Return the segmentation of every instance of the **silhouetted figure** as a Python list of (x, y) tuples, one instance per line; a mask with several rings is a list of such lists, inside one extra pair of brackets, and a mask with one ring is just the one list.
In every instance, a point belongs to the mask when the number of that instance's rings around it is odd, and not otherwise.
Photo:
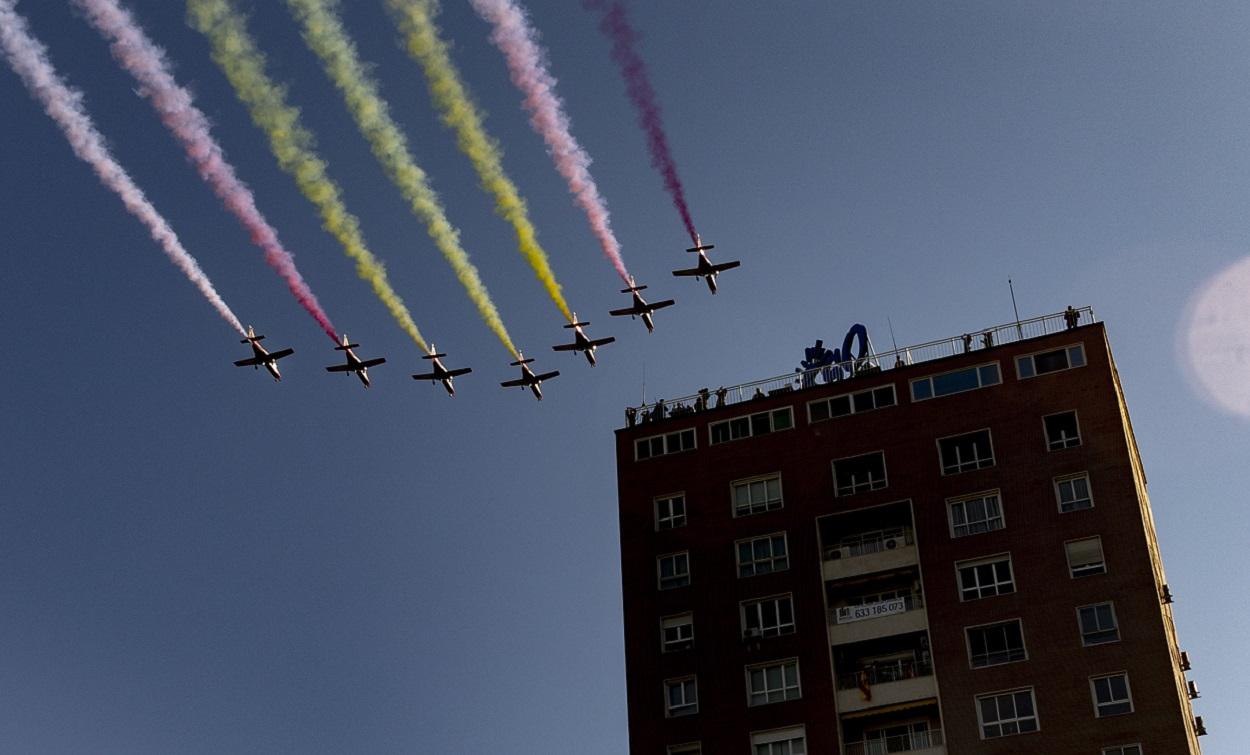
[(705, 411), (708, 407), (708, 401), (710, 394), (709, 390), (705, 387), (698, 391), (698, 398), (696, 399), (694, 407), (696, 411)]
[(719, 387), (715, 393), (716, 397), (716, 409), (726, 405), (727, 389), (723, 387)]
[(972, 336), (969, 334), (964, 334), (962, 337), (964, 352), (966, 353), (971, 351)]
[(762, 390), (758, 386), (754, 392), (751, 400), (754, 401), (764, 399), (767, 397)]
[(651, 415), (653, 421), (658, 421), (663, 419), (665, 415), (665, 409), (664, 402), (662, 399), (656, 401)]
[(1073, 329), (1077, 327), (1081, 314), (1081, 313), (1069, 305), (1064, 312), (1064, 317), (1067, 329)]
[(989, 348), (993, 346), (993, 334), (991, 331), (987, 331), (982, 334), (982, 342), (983, 348)]
[(625, 414), (627, 422), (627, 427), (633, 427), (636, 425), (637, 415), (637, 409), (627, 406), (625, 409)]

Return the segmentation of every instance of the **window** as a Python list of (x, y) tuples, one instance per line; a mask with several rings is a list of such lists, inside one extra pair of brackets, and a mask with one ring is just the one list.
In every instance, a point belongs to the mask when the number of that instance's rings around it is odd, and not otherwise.
[(964, 434), (942, 438), (937, 441), (939, 447), (942, 475), (950, 475), (992, 466), (995, 464), (992, 447), (990, 431), (986, 429)]
[(921, 750), (939, 746), (942, 742), (940, 730), (930, 732), (928, 721), (912, 721), (912, 722), (868, 730), (864, 731), (863, 750), (852, 749), (848, 742), (848, 751), (856, 753), (865, 753), (865, 755), (885, 755), (889, 753), (905, 752), (915, 750)]
[(654, 498), (656, 531), (686, 526), (686, 510), (684, 494), (679, 493), (671, 495)]
[(978, 668), (1025, 660), (1026, 656), (1020, 619), (966, 629), (971, 667)]
[(1035, 732), (1039, 729), (1032, 687), (1028, 689), (980, 696), (976, 697), (978, 717), (982, 738), (986, 739)]
[(674, 717), (693, 714), (698, 712), (697, 691), (697, 681), (695, 675), (683, 678), (666, 680), (664, 684), (665, 690), (665, 708), (667, 717)]
[(780, 475), (770, 475), (731, 482), (731, 487), (734, 509), (734, 516), (743, 516), (781, 508), (783, 504)]
[(677, 453), (695, 449), (695, 432), (693, 428), (670, 433), (635, 440), (636, 454), (636, 460), (643, 460), (659, 456)]
[(690, 585), (689, 562), (689, 555), (687, 551), (659, 557), (657, 561), (659, 589), (664, 590), (684, 587)]
[(844, 496), (883, 488), (887, 486), (884, 456), (882, 451), (833, 461), (833, 466), (836, 496)]
[(702, 755), (701, 743), (695, 742), (677, 745), (670, 745), (667, 749), (667, 755)]
[(1083, 473), (1055, 478), (1054, 485), (1060, 511), (1066, 513), (1092, 508), (1093, 505), (1088, 475)]
[(880, 387), (808, 402), (808, 412), (809, 422), (817, 422), (852, 414), (856, 414), (896, 405), (897, 401), (894, 385)]
[(1142, 748), (1140, 744), (1129, 744), (1103, 748), (1100, 755), (1142, 755)]
[(792, 407), (784, 407), (778, 409), (734, 418), (709, 424), (710, 441), (712, 445), (793, 428)]
[(1081, 441), (1076, 411), (1070, 411), (1044, 416), (1043, 420), (1048, 450), (1054, 451), (1081, 445)]
[(1109, 602), (1097, 604), (1077, 608), (1079, 626), (1083, 645), (1088, 646), (1115, 642), (1119, 641), (1118, 625), (1113, 604)]
[(912, 401), (920, 401), (1000, 384), (1001, 378), (998, 362), (996, 362), (916, 379), (911, 382)]
[(771, 637), (793, 633), (795, 629), (792, 596), (786, 595), (743, 602), (740, 607), (743, 637), (747, 639), (757, 637)]
[(802, 725), (788, 728), (756, 733), (751, 735), (752, 755), (806, 755), (805, 729)]
[(788, 569), (788, 559), (786, 543), (786, 536), (784, 532), (736, 542), (739, 577), (749, 577)]
[(797, 658), (773, 663), (748, 666), (746, 671), (748, 706), (756, 706), (801, 698)]
[(961, 600), (967, 601), (1015, 592), (1010, 556), (1004, 555), (973, 561), (956, 563)]
[(1065, 550), (1070, 571), (1070, 575), (1074, 578), (1106, 573), (1106, 567), (1102, 549), (1100, 537), (1095, 536), (1065, 543)]
[(1085, 356), (1081, 343), (1057, 349), (1016, 358), (1017, 373), (1020, 379), (1031, 378), (1035, 376), (1085, 366)]
[(1092, 677), (1090, 681), (1094, 702), (1096, 717), (1106, 717), (1131, 713), (1133, 709), (1127, 674), (1123, 672), (1104, 676)]
[(1004, 528), (1005, 524), (998, 492), (994, 491), (948, 500), (948, 508), (953, 537), (959, 537), (987, 532)]
[(682, 614), (661, 618), (662, 653), (676, 652), (693, 648), (694, 644), (693, 625), (693, 614), (688, 612)]

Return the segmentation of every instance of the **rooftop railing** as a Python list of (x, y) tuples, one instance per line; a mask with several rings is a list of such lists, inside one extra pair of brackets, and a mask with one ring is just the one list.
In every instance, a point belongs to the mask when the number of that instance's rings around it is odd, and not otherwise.
[(698, 393), (673, 399), (657, 401), (625, 409), (629, 425), (683, 416), (709, 409), (761, 399), (819, 385), (826, 385), (862, 375), (877, 373), (1055, 333), (1096, 322), (1096, 317), (1091, 307), (1086, 306), (1020, 321), (1016, 321), (942, 339), (805, 370), (796, 369), (793, 373), (714, 390), (704, 389)]

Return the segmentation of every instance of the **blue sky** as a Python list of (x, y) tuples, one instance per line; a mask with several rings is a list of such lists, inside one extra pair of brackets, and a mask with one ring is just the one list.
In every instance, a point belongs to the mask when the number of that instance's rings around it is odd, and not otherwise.
[(544, 369), (561, 369), (542, 403), (496, 384), (514, 374), (426, 235), (380, 170), (281, 3), (244, 2), (273, 74), (288, 84), (362, 227), (426, 336), (475, 372), (459, 381), (456, 399), (407, 377), (423, 364), (274, 160), (177, 2), (130, 3), (214, 122), (217, 135), (337, 325), (389, 363), (375, 370), (373, 390), (321, 369), (338, 357), (198, 177), (94, 32), (63, 3), (18, 4), (127, 167), (243, 319), (297, 354), (284, 362), (284, 382), (230, 366), (245, 350), (81, 161), (10, 70), (0, 71), (0, 199), (6, 236), (0, 262), (0, 317), (10, 340), (8, 368), (1, 373), (0, 501), (0, 704), (7, 712), (0, 750), (32, 752), (557, 752), (624, 753), (626, 744), (613, 434), (626, 404), (790, 372), (816, 337), (835, 342), (852, 322), (864, 322), (884, 350), (890, 321), (901, 346), (1012, 320), (1009, 275), (1024, 317), (1089, 303), (1107, 323), (1146, 467), (1182, 644), (1194, 660), (1207, 753), (1236, 753), (1250, 619), (1243, 607), (1247, 423), (1200, 394), (1182, 328), (1188, 302), (1213, 275), (1250, 255), (1250, 52), (1250, 6), (1236, 3), (635, 2), (632, 7), (696, 224), (722, 257), (743, 259), (716, 297), (667, 271), (687, 262), (682, 226), (655, 173), (595, 16), (571, 2), (530, 3), (577, 134), (590, 154), (628, 264), (650, 293), (679, 303), (657, 315), (657, 332), (605, 315), (627, 299), (529, 125), (485, 25), (464, 2), (447, 3), (441, 21), (574, 309), (618, 343), (601, 350), (598, 368), (548, 348), (567, 334), (429, 103), (419, 69), (404, 53), (381, 0), (348, 2), (344, 18), (446, 205), (517, 343)]

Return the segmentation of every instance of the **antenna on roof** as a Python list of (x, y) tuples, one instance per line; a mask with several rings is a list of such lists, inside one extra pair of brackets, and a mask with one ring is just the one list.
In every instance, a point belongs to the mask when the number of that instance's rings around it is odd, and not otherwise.
[(1022, 328), (1014, 294), (1014, 289), (1011, 278), (1009, 277), (1008, 282), (1011, 295), (1017, 328), (1018, 338), (1023, 340)]
[(887, 322), (889, 329), (894, 350), (897, 354), (898, 348), (893, 329), (891, 320), (887, 316)]
[(645, 365), (645, 360), (642, 363), (642, 376), (641, 395), (640, 406), (645, 406), (646, 402), (645, 395), (646, 384)]

